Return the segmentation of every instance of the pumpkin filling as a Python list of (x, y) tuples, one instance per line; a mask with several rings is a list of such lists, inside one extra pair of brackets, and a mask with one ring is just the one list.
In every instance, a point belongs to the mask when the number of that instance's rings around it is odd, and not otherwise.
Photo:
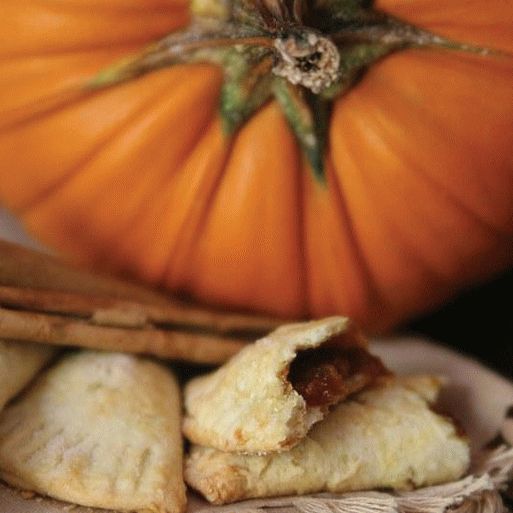
[(302, 395), (308, 407), (328, 407), (344, 400), (351, 395), (358, 392), (375, 382), (378, 377), (390, 374), (379, 358), (372, 355), (365, 349), (360, 347), (341, 348), (330, 344), (318, 348), (301, 351), (290, 365), (288, 379), (295, 391)]

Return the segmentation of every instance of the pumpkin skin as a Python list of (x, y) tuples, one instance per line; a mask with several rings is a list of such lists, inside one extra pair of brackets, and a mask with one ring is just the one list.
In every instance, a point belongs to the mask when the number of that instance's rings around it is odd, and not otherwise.
[[(356, 86), (335, 102), (329, 128), (326, 187), (316, 182), (279, 107), (273, 101), (263, 106), (230, 140), (223, 134), (217, 108), (223, 73), (213, 65), (177, 65), (84, 97), (68, 91), (101, 69), (188, 22), (188, 6), (185, 0), (24, 0), (2, 0), (0, 8), (0, 158), (0, 198), (39, 239), (81, 263), (126, 274), (209, 303), (289, 317), (319, 316), (335, 313), (348, 314), (369, 331), (382, 331), (445, 300), (465, 286), (483, 280), (513, 263), (513, 60), (437, 50), (410, 50), (389, 56), (373, 66)], [(513, 53), (513, 9), (502, 0), (451, 0), (380, 0), (377, 7), (440, 35)]]

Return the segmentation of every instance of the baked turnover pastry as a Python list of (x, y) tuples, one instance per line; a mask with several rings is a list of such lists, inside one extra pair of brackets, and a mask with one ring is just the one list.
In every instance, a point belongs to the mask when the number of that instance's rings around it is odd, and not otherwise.
[(387, 377), (371, 388), (352, 396), (336, 406), (326, 418), (315, 425), (302, 441), (291, 450), (260, 455), (248, 455), (225, 452), (212, 448), (193, 446), (186, 462), (185, 480), (213, 503), (222, 504), (249, 498), (321, 492), (342, 492), (380, 488), (402, 489), (425, 486), (453, 480), (462, 476), (469, 464), (469, 445), (451, 420), (434, 412), (429, 406), (437, 394), (440, 384), (436, 379), (423, 377), (403, 379)]
[(178, 513), (185, 509), (185, 486), (183, 481), (179, 391), (176, 381), (166, 367), (148, 360), (128, 355), (87, 351), (73, 354), (63, 359), (45, 374), (16, 402), (6, 408), (0, 417), (0, 477), (12, 485), (83, 505), (125, 511), (138, 511), (148, 513)]
[(188, 383), (185, 390), (186, 416), (184, 422), (184, 434), (194, 443), (227, 451), (254, 453), (288, 450), (302, 440), (312, 426), (324, 418), (330, 407), (367, 386), (388, 372), (378, 358), (369, 354), (366, 349), (366, 342), (347, 318), (333, 317), (317, 321), (282, 326), (266, 337), (245, 348), (222, 367), (211, 374), (197, 378)]

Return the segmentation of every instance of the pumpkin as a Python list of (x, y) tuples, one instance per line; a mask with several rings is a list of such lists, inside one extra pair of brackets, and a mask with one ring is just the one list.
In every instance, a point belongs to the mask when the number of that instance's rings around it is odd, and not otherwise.
[(302, 0), (194, 0), (192, 6), (185, 0), (1, 0), (0, 15), (0, 199), (40, 239), (78, 262), (128, 275), (208, 303), (295, 318), (340, 313), (349, 315), (370, 331), (383, 330), (436, 305), (470, 284), (480, 282), (510, 265), (513, 258), (513, 10), (509, 2), (473, 0)]

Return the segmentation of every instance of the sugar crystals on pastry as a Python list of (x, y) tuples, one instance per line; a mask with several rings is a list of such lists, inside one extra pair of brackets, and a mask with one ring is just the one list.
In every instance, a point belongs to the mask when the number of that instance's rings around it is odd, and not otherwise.
[(0, 476), (10, 484), (78, 504), (124, 511), (143, 511), (147, 513), (178, 513), (185, 509), (185, 488), (182, 471), (182, 443), (180, 429), (180, 405), (178, 384), (167, 368), (151, 361), (128, 355), (87, 351), (67, 356), (37, 380), (19, 400), (6, 408), (0, 417)]
[(377, 377), (388, 373), (380, 360), (366, 352), (366, 343), (348, 319), (343, 317), (332, 318), (283, 326), (264, 338), (245, 348), (222, 367), (209, 375), (197, 378), (188, 383), (185, 390), (186, 417), (184, 423), (184, 433), (194, 443), (227, 451), (251, 453), (286, 450), (298, 443), (315, 423), (323, 419), (330, 407), (373, 382)]

